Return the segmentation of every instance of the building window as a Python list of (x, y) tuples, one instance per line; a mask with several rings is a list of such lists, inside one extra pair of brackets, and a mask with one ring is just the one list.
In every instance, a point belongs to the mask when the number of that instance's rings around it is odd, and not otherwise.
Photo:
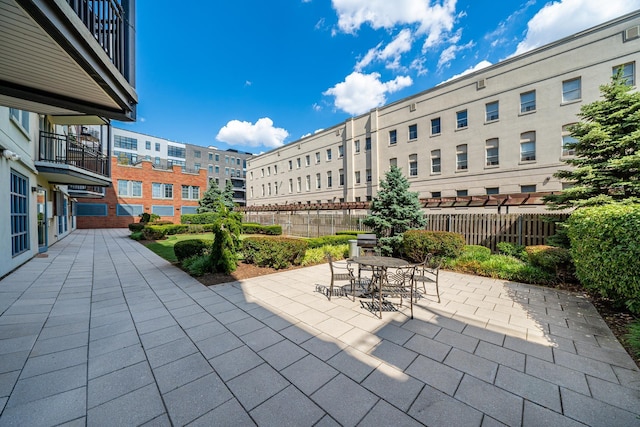
[(370, 137), (366, 137), (365, 140), (365, 151), (367, 151), (371, 150), (371, 139)]
[(12, 256), (16, 256), (29, 250), (29, 235), (28, 231), (29, 218), (28, 191), (29, 187), (27, 178), (11, 169), (10, 176), (10, 204), (11, 228)]
[(575, 124), (569, 124), (562, 127), (562, 156), (571, 156), (575, 155), (575, 149), (567, 144), (574, 144), (579, 141), (571, 135), (570, 127)]
[(320, 162), (320, 152), (316, 152), (315, 155), (315, 160), (316, 164), (319, 164)]
[(486, 166), (495, 166), (499, 165), (499, 142), (498, 138), (494, 138), (486, 141), (485, 149), (486, 151)]
[(217, 152), (215, 155), (215, 161), (218, 162), (220, 161), (220, 156)]
[[(274, 175), (277, 175), (278, 171), (278, 165), (274, 165)], [(239, 173), (239, 170), (238, 171)]]
[(486, 195), (495, 195), (499, 194), (499, 187), (488, 187), (490, 188), (486, 188)]
[(486, 122), (488, 122), (495, 121), (499, 119), (499, 103), (500, 102), (496, 101), (495, 102), (487, 103), (485, 107), (486, 117)]
[(155, 165), (159, 165), (161, 164), (161, 160), (160, 157), (155, 157), (154, 159), (154, 163)]
[(301, 192), (301, 177), (297, 177), (297, 180), (296, 189), (298, 193)]
[(408, 138), (410, 141), (418, 138), (418, 131), (417, 124), (412, 124), (414, 125), (409, 125), (408, 132)]
[(159, 199), (173, 199), (173, 184), (152, 183), (152, 197)]
[(322, 174), (318, 173), (316, 175), (316, 189), (320, 189), (321, 187), (321, 175)]
[(389, 160), (390, 168), (395, 166), (396, 168), (397, 166), (397, 158), (392, 158)]
[(338, 154), (339, 158), (343, 158), (344, 154), (344, 149), (343, 145), (339, 145), (341, 146), (338, 146)]
[(344, 171), (345, 170), (341, 169), (339, 171), (339, 186), (344, 186)]
[(272, 190), (271, 183), (267, 183), (267, 192), (268, 196), (271, 196), (272, 192)]
[(300, 169), (301, 167), (301, 160), (302, 159), (298, 158), (297, 157), (296, 162), (297, 169)]
[(305, 166), (310, 166), (310, 155), (306, 155), (305, 158)]
[(521, 161), (536, 161), (536, 152), (535, 131), (521, 133), (520, 142)]
[(291, 177), (289, 180), (289, 193), (293, 193), (293, 180)]
[(536, 91), (530, 91), (525, 93), (520, 94), (520, 113), (524, 113), (534, 111), (536, 110)]
[(155, 150), (156, 152), (160, 152), (160, 143), (157, 143), (156, 141), (155, 146)]
[(185, 148), (168, 145), (168, 156), (172, 157), (185, 158)]
[(361, 197), (355, 197), (355, 202), (360, 202), (361, 201)]
[(466, 190), (456, 190), (456, 195), (457, 197), (461, 197), (468, 196), (468, 190), (464, 189)]
[(431, 135), (439, 135), (441, 132), (441, 121), (440, 117), (432, 119), (431, 120)]
[(409, 155), (409, 176), (410, 176), (414, 177), (418, 175), (418, 163), (417, 154), (411, 154), (413, 155)]
[(142, 181), (118, 180), (118, 196), (127, 197), (142, 197)]
[(536, 191), (536, 185), (521, 185), (521, 193), (535, 193)]
[(355, 140), (354, 143), (354, 151), (355, 153), (359, 153), (360, 151), (360, 142), (359, 140)]
[(310, 191), (311, 185), (311, 179), (310, 175), (307, 175), (306, 178), (306, 191)]
[(278, 195), (278, 184), (276, 183), (274, 183), (274, 191), (275, 195)]
[(569, 80), (562, 82), (562, 103), (574, 101), (581, 99), (581, 78), (577, 78)]
[(227, 167), (225, 167), (224, 171), (225, 175), (227, 175), (228, 177), (229, 173), (229, 168)]
[(149, 141), (145, 141), (145, 149), (150, 150), (151, 150), (151, 142)]
[(332, 173), (333, 172), (329, 171), (327, 173), (327, 188), (332, 188)]
[(368, 183), (372, 182), (372, 173), (371, 169), (366, 169), (366, 182)]
[(208, 174), (213, 174), (213, 165), (208, 165)]
[(293, 162), (294, 161), (290, 160), (288, 162), (288, 170), (290, 170), (290, 172), (293, 168)]
[(229, 161), (229, 156), (225, 156), (225, 163), (227, 163), (228, 165)]
[(265, 195), (265, 186), (263, 183), (261, 186), (261, 196), (264, 197)]
[(613, 73), (614, 77), (621, 69), (621, 76), (623, 80), (627, 85), (631, 86), (635, 86), (635, 62), (630, 62), (632, 63), (628, 63), (614, 67), (613, 68)]
[(441, 154), (440, 150), (432, 150), (431, 153), (431, 173), (433, 174), (437, 174), (441, 173)]
[[(201, 164), (199, 163), (194, 163), (194, 169), (196, 173), (200, 170), (201, 166)], [(183, 169), (184, 171), (184, 168)]]
[(389, 144), (392, 145), (396, 144), (397, 142), (397, 132), (394, 128), (394, 130), (389, 131)]
[(356, 184), (360, 184), (361, 182), (361, 175), (360, 171), (356, 171), (355, 174), (355, 182)]
[(327, 161), (331, 161), (332, 159), (332, 151), (331, 149), (327, 149), (326, 152), (326, 159)]
[(456, 113), (456, 128), (458, 129), (462, 129), (467, 127), (468, 125), (468, 119), (467, 110), (463, 110)]
[(440, 198), (441, 196), (441, 192), (439, 191), (435, 192), (431, 192), (431, 197), (434, 198)]
[(208, 159), (209, 161), (213, 161), (213, 153), (208, 153)]
[(126, 137), (119, 135), (115, 135), (114, 138), (114, 148), (120, 148), (132, 150), (137, 150), (137, 139), (128, 137)]
[(469, 169), (468, 168), (467, 144), (461, 144), (456, 147), (456, 170), (460, 171)]
[(15, 123), (19, 125), (24, 131), (28, 133), (30, 129), (29, 122), (30, 117), (29, 112), (17, 109), (10, 108), (10, 115), (11, 119), (15, 121)]
[(197, 186), (182, 185), (182, 199), (193, 200), (198, 200), (200, 197), (200, 188)]
[(270, 176), (271, 174), (271, 168), (269, 165), (267, 168), (267, 176)]
[(200, 150), (196, 150), (195, 152), (194, 150), (194, 158), (201, 158), (201, 152)]
[(215, 173), (218, 174), (220, 173), (220, 166), (216, 165), (215, 168)]

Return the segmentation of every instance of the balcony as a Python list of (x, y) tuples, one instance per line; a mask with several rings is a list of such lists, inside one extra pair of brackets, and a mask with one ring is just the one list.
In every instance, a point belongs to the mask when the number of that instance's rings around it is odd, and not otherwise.
[(105, 194), (105, 187), (92, 186), (78, 185), (68, 185), (68, 192), (71, 197), (84, 198), (90, 198), (99, 199), (104, 198)]
[(0, 70), (0, 104), (19, 109), (49, 115), (55, 124), (102, 124), (98, 118), (134, 121), (137, 101), (135, 86), (135, 0), (0, 0), (0, 56), (3, 60)]
[(109, 157), (100, 151), (99, 143), (95, 142), (92, 138), (83, 136), (63, 135), (45, 132), (40, 132), (40, 137), (37, 161), (35, 163), (40, 175), (52, 183), (73, 185), (105, 187), (111, 185), (109, 166)]

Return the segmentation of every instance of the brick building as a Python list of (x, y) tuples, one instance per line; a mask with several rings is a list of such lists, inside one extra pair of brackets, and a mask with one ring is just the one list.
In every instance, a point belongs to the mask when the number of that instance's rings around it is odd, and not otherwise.
[(160, 215), (162, 220), (180, 223), (181, 214), (195, 213), (202, 193), (207, 190), (207, 170), (201, 169), (197, 172), (185, 172), (180, 165), (174, 165), (170, 168), (158, 168), (150, 161), (144, 160), (134, 165), (119, 164), (116, 157), (111, 157), (111, 175), (114, 185), (107, 188), (104, 197), (99, 199), (85, 198), (78, 198), (75, 204), (77, 223), (77, 228), (125, 228), (130, 223), (139, 221), (139, 215), (143, 212)]

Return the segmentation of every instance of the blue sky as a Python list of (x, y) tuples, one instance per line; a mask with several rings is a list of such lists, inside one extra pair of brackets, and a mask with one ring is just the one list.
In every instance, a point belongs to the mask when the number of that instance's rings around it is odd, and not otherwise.
[(369, 110), (430, 88), (446, 80), (524, 52), (640, 8), (640, 0), (607, 0), (605, 9), (602, 0), (564, 0), (547, 3), (539, 0), (332, 0), (253, 0), (176, 2), (172, 0), (139, 0), (136, 6), (138, 119), (136, 123), (113, 123), (118, 127), (176, 141), (259, 153), (297, 140), (304, 136), (335, 125)]

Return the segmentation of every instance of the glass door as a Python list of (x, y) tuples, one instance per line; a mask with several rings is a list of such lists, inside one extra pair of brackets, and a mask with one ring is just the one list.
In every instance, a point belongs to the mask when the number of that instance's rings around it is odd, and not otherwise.
[(48, 251), (48, 241), (47, 218), (47, 214), (46, 191), (42, 187), (38, 187), (37, 198), (37, 217), (38, 239), (38, 249), (40, 253)]

